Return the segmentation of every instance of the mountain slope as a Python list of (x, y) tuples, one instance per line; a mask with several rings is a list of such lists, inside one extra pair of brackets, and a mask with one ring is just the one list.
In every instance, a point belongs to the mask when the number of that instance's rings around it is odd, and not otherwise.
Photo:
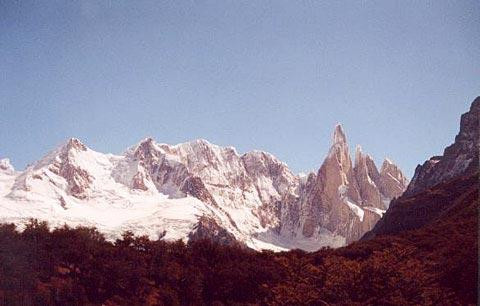
[(413, 178), (406, 191), (406, 194), (410, 195), (433, 186), (443, 181), (445, 181), (458, 175), (469, 174), (473, 174), (478, 170), (479, 156), (479, 147), (480, 129), (479, 125), (480, 111), (480, 97), (477, 97), (472, 103), (469, 111), (461, 116), (460, 126), (460, 130), (455, 138), (455, 142), (444, 150), (443, 156), (434, 156), (422, 165), (418, 165)]
[[(469, 196), (473, 193), (478, 193), (478, 180), (480, 145), (479, 127), (480, 113), (480, 97), (477, 97), (472, 103), (470, 110), (461, 116), (460, 130), (453, 144), (445, 149), (443, 156), (433, 157), (422, 165), (417, 166), (414, 177), (405, 192), (399, 199), (392, 201), (389, 208), (381, 220), (377, 223), (373, 229), (364, 236), (365, 239), (371, 238), (377, 235), (397, 233), (409, 229), (419, 228), (445, 215), (455, 203), (452, 199), (461, 199)], [(434, 191), (441, 190), (441, 192)]]

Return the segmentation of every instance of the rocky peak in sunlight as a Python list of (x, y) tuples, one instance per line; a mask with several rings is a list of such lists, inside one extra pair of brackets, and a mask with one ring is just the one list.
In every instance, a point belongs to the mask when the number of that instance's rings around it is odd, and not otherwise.
[(333, 138), (333, 144), (346, 144), (347, 142), (345, 133), (341, 124), (337, 124), (334, 129)]
[[(396, 190), (389, 190), (398, 186), (387, 185), (382, 189), (382, 178), (371, 156), (363, 152), (360, 146), (356, 147), (354, 167), (351, 159), (346, 135), (341, 125), (336, 125), (333, 132), (332, 143), (329, 153), (318, 171), (317, 175), (310, 175), (307, 180), (301, 180), (298, 200), (287, 205), (288, 212), (281, 213), (285, 218), (281, 230), (283, 234), (302, 238), (325, 237), (326, 232), (334, 242), (341, 238), (347, 243), (360, 238), (366, 231), (370, 230), (381, 217), (387, 206), (392, 194), (396, 194)], [(404, 184), (402, 188), (402, 192), (405, 188)]]
[(136, 147), (133, 154), (137, 159), (143, 160), (150, 159), (156, 157), (159, 153), (159, 149), (155, 142), (153, 138), (148, 137), (141, 141)]
[(395, 198), (400, 196), (405, 190), (408, 184), (408, 179), (404, 175), (397, 165), (394, 164), (390, 159), (386, 158), (383, 163), (380, 172), (380, 188), (382, 192), (386, 197), (391, 198)]
[(87, 148), (79, 139), (75, 138), (70, 138), (66, 143), (65, 147), (64, 145), (64, 150), (68, 151), (72, 150), (87, 151)]

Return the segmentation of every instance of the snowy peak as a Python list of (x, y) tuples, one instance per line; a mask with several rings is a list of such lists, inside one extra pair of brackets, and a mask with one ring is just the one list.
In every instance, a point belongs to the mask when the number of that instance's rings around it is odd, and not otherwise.
[(110, 166), (110, 160), (106, 155), (93, 151), (86, 146), (79, 140), (75, 138), (71, 138), (28, 168), (22, 173), (18, 177), (13, 189), (26, 191), (37, 194), (46, 194), (55, 195), (55, 197), (72, 196), (77, 199), (87, 199), (92, 189), (94, 182), (101, 176), (108, 176), (109, 172), (103, 168)]
[[(81, 166), (85, 166), (82, 153), (86, 153), (88, 149), (82, 142), (75, 138), (71, 138), (67, 142), (61, 149), (59, 154), (55, 157), (54, 162), (48, 166), (48, 170), (55, 174), (64, 178), (68, 184), (68, 193), (78, 198), (85, 198), (87, 189), (94, 178)], [(90, 162), (86, 161), (87, 165)]]
[(280, 161), (275, 157), (268, 153), (260, 151), (252, 151), (241, 156), (241, 160), (245, 169), (247, 175), (251, 180), (256, 188), (260, 198), (267, 202), (271, 202), (273, 197), (279, 200), (289, 194), (294, 194), (299, 184), (299, 177), (293, 174), (289, 169), (286, 164)]
[(296, 176), (289, 170), (287, 165), (276, 158), (276, 157), (269, 153), (261, 151), (252, 151), (242, 155), (241, 159), (243, 162), (245, 167), (250, 174), (254, 176), (258, 174), (261, 174), (265, 176), (269, 176), (276, 177), (284, 175), (292, 178)]
[(160, 150), (153, 139), (149, 137), (142, 140), (139, 144), (134, 147), (133, 152), (133, 156), (138, 159), (141, 160), (149, 160), (153, 158), (158, 157), (158, 154)]
[(7, 158), (3, 158), (5, 159), (0, 159), (0, 171), (3, 171), (7, 173), (13, 173), (15, 171), (13, 166), (11, 164), (9, 159)]
[(79, 139), (75, 138), (70, 138), (66, 143), (65, 147), (63, 148), (67, 151), (74, 150), (83, 151), (87, 151), (87, 148)]
[(39, 169), (46, 166), (64, 161), (74, 160), (80, 152), (86, 152), (90, 149), (84, 145), (79, 139), (75, 138), (70, 138), (64, 142), (58, 147), (47, 154), (38, 161), (31, 166), (35, 169)]

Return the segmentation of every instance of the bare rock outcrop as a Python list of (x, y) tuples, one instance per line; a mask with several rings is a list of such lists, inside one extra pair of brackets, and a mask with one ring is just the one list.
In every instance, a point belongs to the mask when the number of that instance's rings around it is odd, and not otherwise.
[(435, 156), (428, 160), (422, 165), (418, 165), (413, 178), (407, 189), (406, 194), (411, 195), (442, 182), (460, 175), (470, 175), (475, 173), (479, 170), (480, 132), (479, 122), (480, 114), (480, 97), (477, 97), (472, 103), (469, 111), (461, 116), (460, 125), (460, 130), (455, 139), (454, 143), (445, 149), (443, 156)]
[(361, 148), (357, 145), (354, 166), (352, 162), (345, 133), (340, 125), (337, 125), (333, 133), (332, 144), (328, 154), (316, 175), (311, 174), (299, 188), (299, 196), (295, 203), (290, 203), (284, 207), (288, 212), (281, 213), (284, 218), (281, 231), (285, 235), (300, 236), (308, 238), (320, 237), (326, 228), (331, 234), (344, 237), (347, 243), (358, 239), (366, 232), (372, 229), (375, 224), (380, 218), (385, 210), (386, 202), (390, 200), (392, 194), (397, 194), (397, 188), (403, 191), (406, 187), (406, 181), (398, 167), (386, 168), (384, 172), (391, 171), (396, 177), (400, 177), (397, 184), (383, 184), (384, 181), (373, 160), (369, 155), (362, 152)]
[(388, 159), (385, 159), (382, 165), (380, 172), (379, 186), (382, 193), (388, 198), (392, 199), (400, 197), (405, 190), (405, 188), (408, 184), (408, 180), (407, 179), (399, 168), (393, 162)]

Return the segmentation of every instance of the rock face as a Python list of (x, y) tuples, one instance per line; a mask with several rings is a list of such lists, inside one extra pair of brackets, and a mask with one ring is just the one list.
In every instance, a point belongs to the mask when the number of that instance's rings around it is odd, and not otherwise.
[(379, 186), (382, 194), (388, 198), (397, 198), (402, 195), (405, 190), (405, 186), (408, 186), (408, 181), (401, 171), (393, 162), (386, 158), (383, 163), (380, 171)]
[(460, 131), (453, 144), (446, 148), (443, 156), (436, 156), (427, 161), (422, 165), (417, 166), (414, 177), (408, 187), (406, 192), (398, 199), (393, 201), (384, 216), (375, 226), (373, 230), (365, 235), (365, 239), (371, 238), (377, 235), (386, 234), (391, 234), (406, 230), (418, 228), (438, 218), (443, 214), (447, 213), (450, 208), (455, 205), (456, 200), (461, 201), (467, 197), (478, 196), (479, 164), (479, 131), (480, 109), (480, 96), (473, 101), (469, 111), (461, 116)]
[(285, 207), (288, 211), (282, 214), (285, 218), (282, 223), (281, 234), (285, 236), (290, 236), (294, 239), (303, 239), (307, 238), (319, 240), (326, 232), (335, 237), (341, 237), (347, 243), (360, 238), (363, 234), (374, 226), (384, 212), (392, 194), (396, 194), (398, 187), (402, 192), (406, 186), (406, 180), (401, 172), (393, 173), (401, 179), (394, 181), (398, 184), (390, 183), (385, 177), (392, 171), (398, 168), (384, 169), (380, 174), (373, 160), (368, 154), (364, 154), (359, 146), (357, 146), (354, 166), (351, 160), (345, 133), (340, 125), (336, 125), (333, 135), (333, 144), (324, 162), (316, 174), (309, 175), (307, 179), (300, 187), (300, 194), (297, 200)]
[(77, 139), (71, 138), (62, 150), (55, 161), (55, 162), (50, 165), (49, 170), (54, 173), (64, 178), (68, 185), (68, 192), (72, 195), (80, 199), (86, 198), (86, 192), (92, 180), (92, 176), (78, 165), (75, 164), (75, 154), (79, 151), (85, 151), (87, 150), (86, 146)]
[(240, 245), (236, 238), (227, 230), (218, 224), (213, 219), (205, 217), (201, 217), (193, 231), (189, 235), (189, 241), (193, 241), (205, 239), (208, 239), (221, 244), (226, 245)]
[[(0, 219), (22, 222), (31, 216), (55, 223), (94, 225), (113, 237), (125, 230), (166, 239), (202, 239), (207, 237), (223, 243), (240, 243), (256, 249), (267, 248), (276, 250), (295, 248), (315, 250), (323, 246), (341, 246), (360, 237), (373, 227), (386, 208), (389, 200), (404, 191), (406, 180), (400, 170), (388, 161), (378, 170), (372, 158), (357, 147), (354, 165), (351, 159), (346, 135), (339, 124), (333, 134), (333, 143), (328, 155), (318, 172), (301, 177), (292, 173), (287, 166), (268, 152), (254, 151), (240, 155), (231, 147), (220, 147), (202, 139), (175, 145), (158, 143), (151, 138), (145, 139), (119, 156), (95, 152), (76, 139), (70, 140), (24, 171), (8, 176), (8, 192), (1, 192), (4, 201), (0, 201)], [(19, 203), (29, 203), (27, 212), (11, 210)], [(10, 169), (7, 162), (1, 162), (0, 167)]]
[[(354, 168), (355, 178), (358, 184), (358, 188), (360, 197), (365, 203), (369, 203), (372, 207), (384, 210), (385, 206), (383, 200), (385, 196), (381, 191), (381, 177), (375, 164), (372, 158), (368, 155), (363, 153), (360, 146), (357, 146), (356, 151), (355, 166)], [(391, 191), (387, 187), (386, 190)]]
[(460, 175), (466, 175), (475, 173), (478, 169), (479, 159), (479, 139), (480, 97), (477, 97), (472, 103), (469, 111), (461, 116), (460, 127), (460, 131), (455, 138), (455, 142), (444, 150), (443, 156), (434, 156), (422, 165), (418, 165), (413, 178), (405, 194), (410, 195)]

